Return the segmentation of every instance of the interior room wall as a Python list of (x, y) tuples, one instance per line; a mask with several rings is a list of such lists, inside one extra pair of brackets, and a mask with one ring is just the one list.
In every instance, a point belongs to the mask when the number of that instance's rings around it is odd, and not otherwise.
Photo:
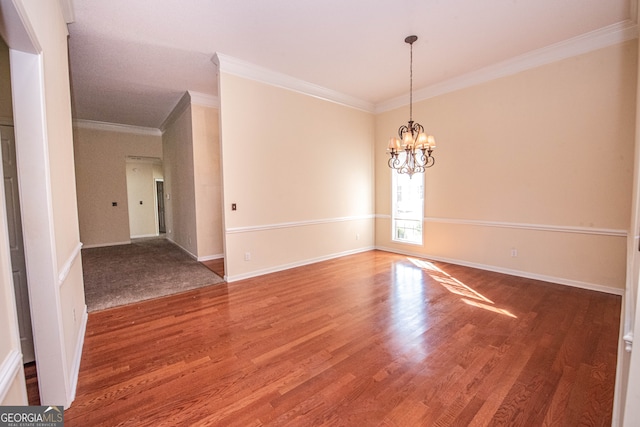
[[(224, 208), (226, 278), (231, 281), (289, 267), (371, 248), (373, 244), (373, 145), (374, 119), (372, 114), (311, 96), (223, 72), (220, 73), (221, 132)], [(253, 131), (245, 131), (248, 123)], [(236, 204), (237, 210), (232, 210), (232, 204)]]
[(163, 144), (165, 177), (164, 175), (166, 234), (167, 238), (182, 248), (193, 257), (197, 259), (198, 237), (196, 222), (195, 192), (194, 179), (194, 153), (191, 108), (189, 95), (186, 93), (172, 113), (168, 123), (165, 127), (162, 138)]
[(192, 119), (195, 206), (197, 242), (197, 258), (202, 261), (224, 257), (222, 235), (222, 206), (220, 156), (219, 131), (219, 109), (191, 103)]
[(161, 133), (157, 130), (120, 127), (106, 127), (84, 122), (77, 122), (74, 127), (75, 170), (77, 178), (78, 210), (81, 240), (85, 248), (130, 243), (126, 172), (126, 158), (132, 156), (163, 158)]
[(378, 114), (376, 122), (376, 247), (558, 282), (621, 293), (625, 284), (626, 240), (629, 221), (633, 166), (637, 48), (634, 40), (563, 60), (415, 103), (412, 116), (437, 138), (436, 165), (425, 173), (425, 201), (424, 246), (402, 245), (391, 241), (391, 177), (385, 150), (388, 140), (408, 118), (408, 107)]

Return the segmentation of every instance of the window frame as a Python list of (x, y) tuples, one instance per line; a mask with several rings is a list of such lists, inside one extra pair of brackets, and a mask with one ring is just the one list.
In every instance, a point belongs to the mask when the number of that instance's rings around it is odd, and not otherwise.
[[(393, 242), (398, 243), (423, 246), (424, 242), (424, 200), (425, 178), (423, 173), (415, 174), (411, 177), (406, 174), (400, 174), (392, 170), (391, 173), (391, 196), (392, 200), (391, 225), (391, 238)], [(418, 179), (420, 184), (418, 193), (419, 201), (412, 202), (405, 202), (405, 208), (409, 206), (414, 209), (405, 215), (400, 214), (400, 210), (398, 206), (399, 201), (397, 193), (399, 186), (398, 179), (404, 180), (406, 184), (415, 182)], [(405, 188), (403, 193), (415, 193), (416, 188), (415, 184), (412, 188)], [(400, 230), (404, 230), (403, 234), (409, 233), (410, 237), (404, 238), (399, 237)], [(398, 224), (401, 221), (405, 222), (405, 227), (398, 228)], [(410, 222), (414, 223), (415, 227), (407, 226), (406, 222)], [(415, 211), (418, 207), (419, 212)]]

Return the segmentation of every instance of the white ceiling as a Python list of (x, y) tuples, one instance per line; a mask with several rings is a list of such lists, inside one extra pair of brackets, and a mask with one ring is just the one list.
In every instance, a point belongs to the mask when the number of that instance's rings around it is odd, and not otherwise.
[(327, 88), (375, 105), (407, 93), (409, 82), (409, 46), (403, 42), (406, 35), (415, 34), (420, 38), (414, 45), (414, 90), (427, 87), (523, 54), (615, 24), (630, 20), (635, 14), (633, 0), (157, 0), (72, 0), (75, 21), (68, 25), (70, 36), (70, 61), (74, 114), (77, 119), (159, 128), (186, 90), (217, 97), (216, 68), (211, 59), (216, 52)]

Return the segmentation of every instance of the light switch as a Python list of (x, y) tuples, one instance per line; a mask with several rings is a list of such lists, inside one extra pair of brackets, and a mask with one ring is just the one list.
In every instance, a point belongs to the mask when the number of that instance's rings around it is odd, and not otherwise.
[(232, 211), (236, 211), (237, 210), (237, 206), (236, 203), (232, 203), (231, 207)]

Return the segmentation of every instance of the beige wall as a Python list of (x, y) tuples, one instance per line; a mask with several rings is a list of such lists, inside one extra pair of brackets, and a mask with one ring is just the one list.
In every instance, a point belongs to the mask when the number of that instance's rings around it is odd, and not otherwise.
[[(126, 174), (126, 157), (137, 156), (163, 158), (161, 136), (142, 132), (107, 130), (79, 124), (74, 127), (75, 168), (77, 177), (78, 206), (80, 229), (80, 237), (85, 247), (89, 247), (128, 243), (130, 239)], [(114, 201), (118, 206), (111, 206)]]
[[(370, 248), (373, 244), (373, 145), (374, 119), (371, 114), (320, 99), (221, 72), (220, 76), (221, 134), (223, 174), (226, 274), (232, 280)], [(231, 211), (231, 203), (237, 203), (237, 211)], [(244, 260), (248, 252), (251, 260)]]
[[(377, 246), (442, 259), (567, 283), (622, 291), (625, 283), (626, 236), (629, 220), (633, 162), (637, 42), (632, 41), (571, 58), (414, 104), (414, 119), (437, 137), (436, 165), (426, 172), (424, 246), (401, 245), (391, 242), (390, 223), (390, 171), (386, 164), (385, 148), (388, 140), (408, 118), (408, 107), (377, 115), (376, 128), (376, 180)], [(511, 257), (512, 248), (518, 249), (518, 257)]]
[(191, 107), (190, 103), (184, 104), (182, 100), (174, 113), (174, 118), (164, 131), (162, 139), (163, 143), (165, 179), (164, 184), (165, 195), (170, 198), (165, 198), (166, 225), (167, 229), (166, 237), (197, 258), (197, 238), (194, 178), (193, 141), (191, 113)]
[(222, 239), (221, 190), (219, 131), (219, 109), (192, 103), (190, 92), (187, 91), (170, 116), (163, 135), (163, 141), (165, 156), (165, 194), (169, 195), (169, 199), (165, 198), (167, 237), (180, 246), (195, 258), (201, 261), (223, 257), (224, 252)]
[(192, 104), (192, 110), (194, 178), (194, 188), (195, 194), (197, 238), (197, 256), (199, 260), (212, 259), (222, 257), (224, 253), (222, 237), (222, 203), (220, 157), (219, 130), (219, 110), (214, 108)]

